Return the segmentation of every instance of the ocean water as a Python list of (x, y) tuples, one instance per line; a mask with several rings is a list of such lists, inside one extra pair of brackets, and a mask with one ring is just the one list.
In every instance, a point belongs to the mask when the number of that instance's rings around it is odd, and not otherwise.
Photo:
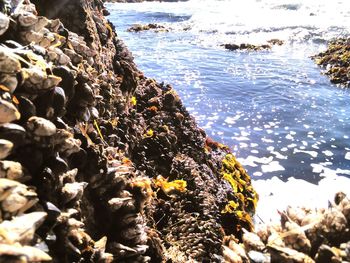
[[(350, 191), (350, 89), (345, 89), (331, 84), (309, 57), (325, 49), (327, 41), (335, 37), (348, 36), (350, 32), (350, 2), (346, 0), (333, 1), (307, 0), (302, 1), (258, 0), (233, 1), (221, 0), (191, 0), (187, 2), (164, 3), (152, 2), (129, 4), (106, 4), (111, 14), (108, 18), (116, 27), (119, 37), (124, 40), (132, 52), (139, 67), (148, 76), (172, 84), (182, 98), (187, 108), (195, 117), (199, 125), (205, 129), (210, 137), (229, 146), (250, 174), (263, 201), (273, 210), (289, 204), (325, 206), (333, 193), (339, 190)], [(240, 51), (234, 52), (225, 50), (221, 45), (228, 43), (241, 43), (264, 44), (275, 37), (286, 42), (281, 46), (273, 46), (271, 50), (254, 52)], [(131, 25), (156, 23), (169, 28), (169, 32), (156, 33), (152, 31), (133, 33), (126, 31)], [(259, 211), (261, 217), (270, 218), (270, 210)]]

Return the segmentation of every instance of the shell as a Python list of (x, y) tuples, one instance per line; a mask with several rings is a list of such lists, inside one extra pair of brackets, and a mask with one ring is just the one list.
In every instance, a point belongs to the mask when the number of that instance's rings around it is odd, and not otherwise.
[(22, 165), (20, 163), (12, 161), (4, 160), (2, 161), (0, 161), (0, 177), (18, 181), (23, 181), (24, 174)]
[(223, 246), (223, 254), (225, 261), (225, 262), (230, 263), (243, 263), (243, 261), (241, 257), (235, 252), (226, 246)]
[(20, 32), (21, 41), (22, 40), (26, 43), (30, 44), (31, 43), (39, 43), (42, 39), (44, 35), (39, 31), (40, 32), (30, 31)]
[(12, 142), (4, 139), (0, 139), (0, 160), (6, 158), (10, 153), (13, 148), (13, 146), (14, 146)]
[(11, 192), (6, 198), (6, 199), (1, 202), (1, 206), (3, 211), (8, 213), (11, 215), (16, 214), (20, 214), (24, 212), (34, 205), (34, 204), (38, 202), (37, 194), (32, 190), (27, 187), (26, 185), (21, 184), (14, 188)]
[(311, 244), (309, 239), (307, 238), (305, 233), (303, 229), (296, 223), (292, 221), (287, 221), (285, 224), (284, 233), (282, 234), (283, 236), (283, 240), (287, 246), (291, 247), (292, 248), (305, 253), (309, 253), (311, 248)]
[(128, 205), (126, 204), (133, 200), (131, 197), (126, 197), (124, 198), (113, 198), (108, 201), (109, 206), (110, 204), (111, 209), (115, 211), (120, 209), (123, 206)]
[(66, 183), (62, 189), (62, 196), (65, 203), (67, 203), (73, 200), (74, 199), (79, 199), (82, 197), (84, 189), (87, 185), (89, 183), (83, 182), (79, 183), (75, 182), (73, 183)]
[(16, 107), (12, 103), (5, 100), (0, 99), (0, 123), (5, 123), (14, 121), (20, 119), (20, 114)]
[(11, 50), (5, 47), (0, 47), (0, 72), (4, 73), (8, 73), (11, 74), (19, 72), (21, 69), (21, 65), (19, 61), (11, 51)]
[(32, 13), (28, 12), (20, 12), (17, 17), (19, 24), (24, 27), (28, 27), (34, 25), (38, 20), (37, 16)]
[(30, 132), (37, 136), (51, 136), (55, 134), (56, 132), (56, 126), (50, 121), (40, 117), (34, 116), (30, 118), (29, 118), (27, 122), (27, 127)]
[(43, 223), (45, 219), (47, 214), (44, 212), (31, 212), (33, 213), (26, 214), (13, 218), (11, 221), (7, 220), (3, 221), (0, 225), (0, 229), (6, 234), (0, 238), (3, 238), (6, 243), (14, 243), (19, 242), (22, 244), (28, 244), (33, 239), (36, 229)]
[(9, 26), (10, 20), (8, 16), (7, 16), (1, 12), (0, 13), (0, 36), (4, 34), (7, 30)]
[(0, 261), (2, 256), (9, 256), (12, 258), (16, 258), (19, 260), (15, 262), (34, 262), (51, 261), (52, 259), (48, 254), (41, 250), (37, 248), (29, 246), (22, 246), (18, 244), (11, 245), (5, 244), (0, 244)]
[(250, 260), (250, 262), (257, 263), (270, 263), (271, 261), (270, 255), (268, 254), (264, 254), (260, 252), (252, 250), (248, 252), (248, 256)]
[(69, 156), (74, 153), (79, 152), (81, 144), (81, 141), (78, 139), (74, 139), (73, 134), (63, 129), (57, 129), (57, 130), (56, 134), (52, 137), (51, 141), (52, 145), (56, 145), (57, 151), (67, 156)]
[(320, 224), (320, 229), (323, 233), (331, 238), (335, 238), (340, 234), (344, 232), (347, 227), (347, 220), (343, 214), (342, 212), (341, 212), (337, 209), (331, 209), (333, 210), (328, 210), (324, 215), (322, 220)]
[(6, 199), (17, 186), (21, 185), (21, 184), (15, 181), (3, 178), (0, 178), (0, 201), (2, 201)]
[(50, 23), (50, 20), (45, 17), (41, 16), (38, 16), (40, 17), (37, 17), (37, 21), (32, 25), (31, 24), (30, 29), (36, 32), (39, 32), (40, 31)]
[(297, 251), (293, 249), (282, 247), (272, 245), (268, 245), (267, 248), (271, 255), (271, 262), (289, 263), (314, 263), (315, 261), (305, 254)]
[(8, 88), (10, 93), (13, 94), (18, 85), (18, 80), (16, 75), (14, 74), (2, 74), (0, 77), (0, 84)]
[(320, 246), (317, 253), (315, 257), (317, 263), (318, 262), (343, 262), (342, 259), (339, 254), (339, 250), (335, 248), (332, 248), (327, 245), (324, 244)]
[(14, 145), (15, 147), (24, 143), (25, 139), (26, 133), (25, 129), (21, 126), (13, 123), (6, 123), (4, 124), (0, 124), (0, 138), (5, 139), (11, 141)]
[(235, 239), (231, 238), (231, 239), (228, 244), (228, 247), (233, 251), (239, 255), (241, 259), (245, 262), (248, 262), (248, 258), (246, 253), (243, 247), (237, 243)]
[(257, 234), (251, 232), (245, 231), (244, 230), (243, 238), (242, 236), (244, 247), (245, 245), (246, 250), (253, 250), (260, 251), (264, 250), (265, 246)]

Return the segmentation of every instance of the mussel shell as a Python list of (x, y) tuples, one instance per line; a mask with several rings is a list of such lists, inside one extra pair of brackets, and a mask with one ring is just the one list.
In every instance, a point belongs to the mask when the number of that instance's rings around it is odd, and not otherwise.
[(20, 118), (20, 114), (16, 107), (15, 107), (13, 103), (6, 100), (0, 99), (0, 123), (5, 123), (14, 121), (19, 119)]
[(44, 94), (40, 95), (34, 102), (37, 107), (38, 115), (50, 119), (52, 119), (56, 117), (61, 117), (65, 112), (65, 104), (66, 100), (65, 93), (63, 89), (59, 87), (55, 87), (49, 91)]
[(85, 83), (82, 85), (78, 85), (76, 88), (76, 93), (75, 98), (79, 106), (84, 107), (91, 105), (94, 103), (94, 96), (92, 88), (87, 84)]
[(53, 74), (57, 76), (62, 78), (62, 80), (60, 84), (60, 87), (64, 90), (66, 98), (69, 100), (74, 96), (75, 92), (74, 83), (75, 85), (75, 79), (73, 74), (70, 70), (69, 68), (62, 66), (58, 66), (60, 67), (56, 67), (52, 70)]
[(36, 115), (37, 114), (36, 107), (31, 100), (23, 96), (19, 96), (21, 97), (18, 97), (19, 105), (18, 105), (20, 113), (21, 113), (21, 122), (25, 122), (31, 117)]
[(6, 123), (4, 124), (0, 124), (0, 138), (5, 139), (10, 141), (15, 145), (13, 146), (17, 147), (24, 144), (25, 143), (26, 131), (22, 126), (12, 123)]
[(30, 174), (37, 174), (42, 167), (44, 160), (44, 154), (42, 150), (43, 149), (39, 149), (32, 145), (27, 145), (22, 147), (21, 147), (16, 151), (17, 161), (18, 161), (28, 170)]

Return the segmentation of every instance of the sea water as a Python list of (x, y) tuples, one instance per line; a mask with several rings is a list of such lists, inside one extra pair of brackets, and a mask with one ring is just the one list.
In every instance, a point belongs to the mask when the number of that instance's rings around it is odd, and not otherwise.
[[(346, 0), (333, 1), (307, 0), (299, 1), (262, 0), (226, 1), (192, 0), (187, 2), (164, 3), (150, 2), (127, 4), (106, 4), (110, 14), (109, 19), (116, 27), (119, 37), (123, 39), (134, 55), (136, 63), (146, 76), (171, 84), (181, 96), (187, 108), (210, 137), (231, 147), (252, 178), (261, 198), (259, 216), (263, 218), (270, 218), (276, 209), (282, 209), (287, 204), (324, 206), (337, 190), (350, 191), (350, 90), (332, 84), (310, 57), (325, 49), (327, 41), (335, 37), (348, 36), (350, 31), (350, 2)], [(225, 50), (222, 45), (228, 43), (266, 44), (268, 40), (276, 38), (284, 41), (283, 46), (273, 46), (271, 50), (251, 52)], [(168, 27), (169, 32), (159, 32), (149, 31), (134, 33), (126, 31), (131, 25), (155, 23)]]

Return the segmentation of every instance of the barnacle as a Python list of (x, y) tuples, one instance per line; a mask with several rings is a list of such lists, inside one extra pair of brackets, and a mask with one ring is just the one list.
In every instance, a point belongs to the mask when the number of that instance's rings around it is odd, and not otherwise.
[(183, 180), (176, 180), (168, 182), (169, 181), (162, 176), (160, 174), (155, 180), (154, 178), (154, 182), (156, 186), (162, 189), (162, 190), (165, 194), (169, 194), (172, 192), (186, 192), (187, 182)]

